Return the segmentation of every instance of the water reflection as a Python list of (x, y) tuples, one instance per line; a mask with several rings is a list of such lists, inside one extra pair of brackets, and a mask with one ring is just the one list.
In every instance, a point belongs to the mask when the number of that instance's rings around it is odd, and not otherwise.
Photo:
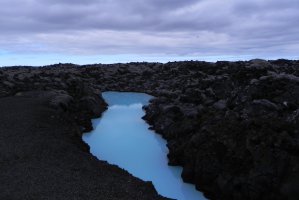
[(145, 114), (141, 107), (147, 104), (152, 97), (146, 94), (140, 93), (106, 92), (102, 95), (109, 105), (108, 110), (103, 114), (102, 118), (93, 120), (94, 131), (83, 135), (83, 140), (90, 145), (91, 153), (101, 159), (125, 169), (135, 176), (146, 181), (152, 181), (159, 194), (166, 197), (182, 200), (205, 199), (200, 192), (196, 191), (193, 185), (184, 183), (181, 178), (182, 168), (168, 166), (167, 155), (168, 151), (165, 140), (159, 135), (148, 129), (149, 127), (141, 117)]

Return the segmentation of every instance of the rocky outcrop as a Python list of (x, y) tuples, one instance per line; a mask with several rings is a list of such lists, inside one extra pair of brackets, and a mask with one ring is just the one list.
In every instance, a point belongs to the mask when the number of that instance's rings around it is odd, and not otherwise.
[(56, 101), (65, 112), (71, 112), (83, 131), (91, 130), (90, 117), (97, 116), (97, 104), (106, 104), (97, 99), (100, 92), (108, 90), (146, 92), (156, 97), (146, 109), (146, 114), (145, 118), (154, 130), (163, 136), (168, 141), (169, 153), (169, 165), (180, 165), (184, 168), (182, 176), (184, 180), (195, 184), (198, 189), (202, 190), (209, 199), (296, 199), (299, 195), (296, 189), (299, 184), (298, 126), (299, 114), (299, 61), (282, 60), (268, 61), (258, 59), (244, 62), (229, 62), (223, 61), (214, 63), (190, 61), (186, 62), (175, 62), (163, 64), (157, 63), (135, 63), (108, 65), (96, 65), (76, 66), (69, 64), (48, 66), (40, 68), (22, 67), (4, 68), (0, 69), (0, 96), (10, 96), (22, 91), (35, 90), (64, 90)]
[[(145, 118), (157, 132), (162, 134), (168, 141), (168, 146), (170, 150), (169, 163), (173, 165), (180, 165), (184, 167), (182, 176), (184, 180), (193, 183), (211, 199), (296, 199), (299, 195), (295, 188), (299, 186), (298, 172), (299, 166), (299, 155), (297, 151), (299, 144), (297, 109), (298, 109), (299, 85), (297, 81), (299, 68), (294, 68), (299, 63), (289, 61), (290, 67), (277, 65), (264, 61), (253, 61), (248, 63), (225, 63), (219, 62), (207, 69), (199, 65), (197, 69), (193, 70), (193, 73), (205, 74), (206, 78), (198, 79), (198, 83), (194, 86), (190, 84), (183, 85), (179, 99), (165, 98), (156, 98), (150, 106), (146, 108), (147, 114)], [(185, 113), (186, 108), (193, 109), (194, 114), (190, 115), (190, 111)], [(172, 105), (170, 110), (168, 105)]]

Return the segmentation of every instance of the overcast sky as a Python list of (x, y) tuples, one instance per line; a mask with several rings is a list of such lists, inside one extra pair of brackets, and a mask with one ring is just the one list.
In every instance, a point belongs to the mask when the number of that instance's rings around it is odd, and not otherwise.
[(106, 63), (136, 61), (157, 61), (166, 62), (170, 60), (184, 60), (193, 59), (213, 61), (220, 60), (241, 60), (255, 58), (264, 58), (269, 59), (280, 58), (299, 59), (299, 0), (0, 0), (0, 65), (11, 65), (26, 64), (39, 65), (60, 62), (74, 62), (79, 64), (88, 63)]

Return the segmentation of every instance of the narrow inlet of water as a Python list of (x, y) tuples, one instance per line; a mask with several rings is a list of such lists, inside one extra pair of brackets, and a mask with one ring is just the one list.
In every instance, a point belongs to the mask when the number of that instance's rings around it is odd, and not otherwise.
[(142, 108), (143, 105), (147, 105), (152, 96), (142, 93), (120, 92), (103, 92), (103, 97), (109, 106), (107, 111), (104, 112), (101, 118), (92, 121), (94, 130), (83, 135), (83, 139), (90, 147), (91, 153), (99, 159), (118, 166), (125, 169), (134, 176), (146, 181), (151, 181), (159, 194), (166, 197), (181, 200), (201, 200), (205, 199), (201, 193), (195, 189), (195, 185), (184, 183), (181, 177), (182, 168), (178, 167), (168, 166), (168, 162), (167, 157), (168, 149), (166, 145), (167, 142), (159, 135), (153, 131), (148, 129), (149, 126), (142, 118), (145, 114)]

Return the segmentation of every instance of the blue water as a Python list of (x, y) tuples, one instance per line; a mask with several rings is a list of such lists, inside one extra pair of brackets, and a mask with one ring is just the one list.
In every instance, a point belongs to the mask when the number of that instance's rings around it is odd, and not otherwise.
[(166, 141), (159, 135), (148, 129), (149, 125), (141, 118), (145, 114), (141, 107), (147, 105), (152, 96), (142, 93), (116, 92), (104, 92), (103, 97), (109, 106), (107, 110), (100, 119), (93, 120), (94, 131), (83, 135), (83, 139), (90, 147), (91, 153), (101, 160), (104, 160), (111, 164), (117, 165), (121, 168), (123, 168), (135, 176), (145, 181), (151, 181), (159, 194), (166, 197), (181, 200), (200, 200), (205, 199), (201, 193), (195, 190), (195, 186), (190, 184), (184, 183), (181, 178), (182, 167), (176, 167), (168, 166)]

